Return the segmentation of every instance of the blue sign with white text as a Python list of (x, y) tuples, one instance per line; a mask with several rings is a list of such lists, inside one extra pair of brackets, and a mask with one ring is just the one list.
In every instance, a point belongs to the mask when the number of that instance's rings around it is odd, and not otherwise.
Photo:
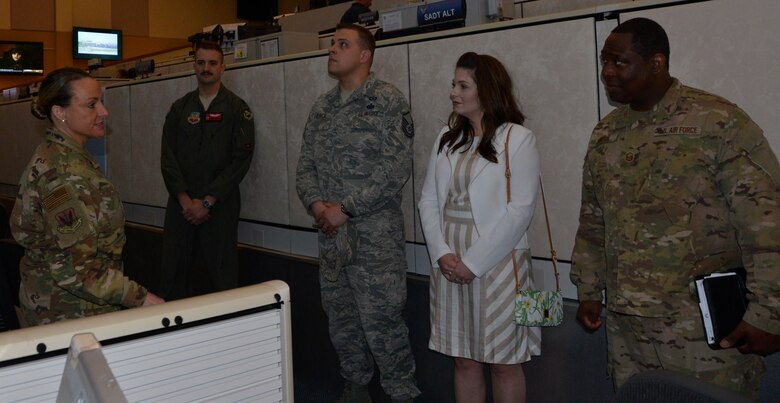
[(460, 19), (465, 19), (466, 9), (465, 0), (444, 0), (439, 2), (420, 5), (417, 9), (418, 26), (420, 26)]

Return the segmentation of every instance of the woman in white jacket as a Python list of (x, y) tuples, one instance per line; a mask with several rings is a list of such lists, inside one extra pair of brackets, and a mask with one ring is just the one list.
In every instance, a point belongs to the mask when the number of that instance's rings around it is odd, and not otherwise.
[[(490, 365), (494, 402), (517, 402), (525, 400), (525, 379), (521, 364), (540, 354), (541, 336), (540, 329), (517, 326), (513, 323), (515, 280), (512, 251), (516, 250), (518, 268), (517, 279), (522, 289), (530, 286), (528, 243), (526, 233), (533, 215), (539, 180), (539, 161), (534, 135), (522, 125), (524, 118), (514, 97), (511, 79), (503, 65), (493, 57), (470, 52), (462, 55), (457, 62), (450, 97), (453, 107), (448, 126), (444, 127), (434, 143), (420, 201), (418, 205), (430, 258), (434, 267), (430, 282), (431, 326), (430, 348), (455, 358), (455, 394), (457, 402), (480, 402), (485, 400), (486, 383), (483, 374), (483, 365)], [(509, 156), (511, 171), (509, 183), (511, 202), (507, 203), (506, 152)]]

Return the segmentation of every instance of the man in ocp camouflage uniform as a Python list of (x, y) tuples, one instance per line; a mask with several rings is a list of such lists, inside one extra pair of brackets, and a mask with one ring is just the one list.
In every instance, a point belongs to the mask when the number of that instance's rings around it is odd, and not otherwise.
[(396, 401), (409, 401), (420, 393), (414, 382), (414, 362), (402, 313), (406, 300), (406, 271), (404, 230), (401, 206), (401, 191), (411, 173), (413, 128), (409, 107), (403, 96), (395, 87), (374, 77), (370, 71), (375, 45), (370, 32), (355, 25), (340, 25), (333, 38), (328, 61), (328, 73), (338, 80), (338, 85), (317, 100), (311, 110), (304, 132), (296, 182), (299, 197), (315, 219), (320, 232), (320, 280), (323, 306), (328, 316), (331, 340), (339, 356), (342, 376), (347, 383), (339, 402), (370, 402), (367, 386), (373, 375), (374, 358), (379, 366), (382, 389)]
[[(664, 29), (649, 19), (628, 20), (613, 30), (601, 52), (603, 81), (611, 100), (624, 104), (603, 119), (594, 129), (585, 158), (580, 222), (573, 254), (572, 280), (578, 287), (580, 306), (576, 317), (591, 332), (600, 326), (602, 291), (606, 289), (609, 365), (617, 387), (639, 372), (660, 368), (688, 373), (756, 399), (764, 366), (761, 356), (780, 350), (780, 189), (780, 167), (760, 128), (737, 106), (720, 97), (681, 84), (668, 73), (669, 45)], [(722, 350), (712, 350), (707, 345), (693, 285), (694, 277), (741, 267), (747, 270), (747, 286), (753, 293), (743, 321), (721, 343)]]

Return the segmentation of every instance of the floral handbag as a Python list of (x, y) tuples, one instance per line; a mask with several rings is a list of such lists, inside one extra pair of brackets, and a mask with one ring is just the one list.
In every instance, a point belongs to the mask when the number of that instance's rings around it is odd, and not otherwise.
[[(556, 280), (556, 290), (552, 291), (529, 289), (521, 290), (519, 285), (517, 260), (514, 249), (511, 254), (514, 267), (516, 293), (514, 315), (514, 321), (517, 325), (534, 327), (547, 326), (556, 326), (563, 322), (563, 311), (562, 296), (559, 283), (559, 272), (557, 266), (557, 253), (553, 245), (543, 184), (540, 174), (540, 187), (551, 254), (551, 258)], [(510, 182), (511, 174), (509, 166), (509, 153), (505, 151), (506, 165), (507, 193), (507, 203), (511, 202)], [(510, 131), (507, 135), (505, 150), (508, 150)], [(530, 272), (530, 256), (527, 256), (529, 263), (528, 267)]]

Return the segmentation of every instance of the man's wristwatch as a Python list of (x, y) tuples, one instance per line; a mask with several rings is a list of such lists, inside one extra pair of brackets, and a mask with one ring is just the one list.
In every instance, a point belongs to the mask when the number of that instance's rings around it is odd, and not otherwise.
[(350, 218), (352, 218), (354, 217), (353, 214), (348, 211), (344, 205), (345, 204), (341, 204), (340, 207), (341, 212)]
[(213, 206), (207, 199), (203, 199), (202, 204), (206, 209), (211, 210), (211, 209)]

